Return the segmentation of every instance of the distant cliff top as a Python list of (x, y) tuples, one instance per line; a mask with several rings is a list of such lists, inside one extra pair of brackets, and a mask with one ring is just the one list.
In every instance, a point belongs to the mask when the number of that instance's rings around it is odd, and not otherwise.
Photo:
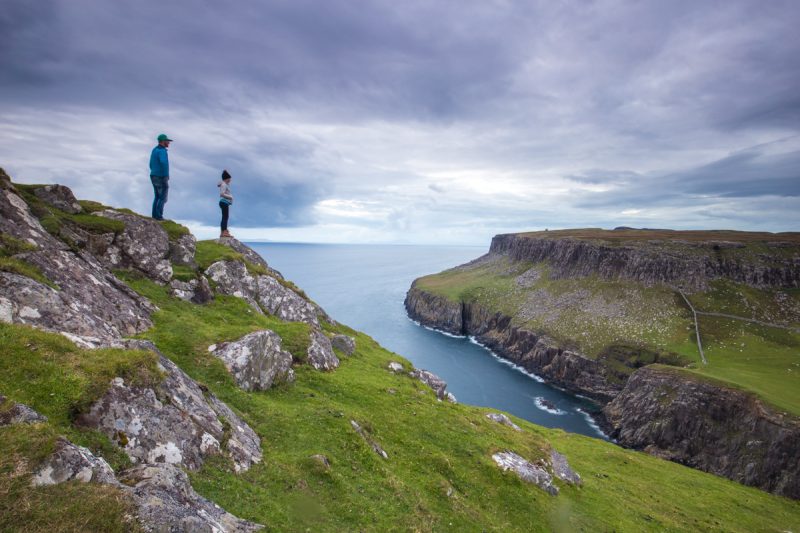
[(579, 228), (577, 229), (555, 230), (499, 235), (497, 237), (513, 236), (526, 238), (545, 239), (570, 239), (608, 241), (614, 243), (629, 243), (653, 241), (681, 241), (693, 243), (707, 243), (711, 244), (728, 242), (745, 244), (752, 243), (783, 243), (800, 245), (800, 232), (784, 232), (780, 233), (736, 231), (732, 230), (684, 230), (620, 228), (611, 230), (596, 228)]

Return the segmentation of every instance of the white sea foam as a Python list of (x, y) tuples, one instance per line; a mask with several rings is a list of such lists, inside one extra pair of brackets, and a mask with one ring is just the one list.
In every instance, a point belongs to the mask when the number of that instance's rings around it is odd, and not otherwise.
[(457, 338), (462, 339), (468, 337), (465, 335), (456, 335), (440, 329), (435, 328), (422, 324), (418, 321), (407, 317), (410, 321), (416, 325), (428, 330), (453, 338)]
[(565, 412), (557, 408), (553, 408), (546, 405), (547, 400), (540, 396), (534, 398), (534, 402), (536, 407), (551, 414), (556, 415), (564, 415)]
[(522, 373), (540, 383), (545, 383), (545, 379), (535, 374), (507, 359), (500, 356), (483, 344), (478, 341), (475, 337), (469, 335), (469, 341), (474, 344), (479, 346), (486, 350), (490, 355), (500, 362), (521, 373)]
[(612, 442), (617, 442), (610, 438), (600, 427), (589, 413), (579, 407), (574, 409), (583, 416), (587, 422), (588, 425), (599, 435), (603, 438)]

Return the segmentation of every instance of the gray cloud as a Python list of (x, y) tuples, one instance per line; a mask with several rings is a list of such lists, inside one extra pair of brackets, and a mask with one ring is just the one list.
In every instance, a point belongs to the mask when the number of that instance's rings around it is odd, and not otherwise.
[[(516, 1), (360, 2), (305, 0), (226, 4), (185, 0), (128, 2), (7, 0), (0, 15), (0, 127), (4, 133), (0, 162), (22, 180), (60, 179), (83, 194), (148, 211), (146, 159), (154, 135), (164, 129), (177, 139), (171, 151), (174, 170), (169, 216), (213, 226), (217, 218), (214, 183), (223, 167), (234, 173), (234, 221), (238, 226), (284, 228), (337, 224), (371, 232), (372, 238), (427, 238), (432, 225), (450, 228), (455, 239), (485, 239), (491, 232), (580, 225), (621, 225), (628, 216), (653, 226), (720, 224), (719, 212), (737, 229), (796, 229), (798, 223), (798, 171), (800, 167), (800, 38), (796, 29), (800, 6), (794, 0), (705, 2), (635, 2), (608, 0), (582, 4)], [(744, 215), (771, 197), (770, 223)]]

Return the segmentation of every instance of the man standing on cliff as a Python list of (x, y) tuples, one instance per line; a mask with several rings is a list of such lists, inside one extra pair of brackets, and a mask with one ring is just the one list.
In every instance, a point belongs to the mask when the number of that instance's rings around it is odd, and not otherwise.
[(152, 218), (158, 220), (163, 220), (163, 209), (168, 197), (169, 166), (167, 150), (171, 141), (167, 135), (163, 133), (157, 136), (158, 144), (152, 149), (150, 160), (150, 177), (154, 190), (154, 199), (152, 207)]

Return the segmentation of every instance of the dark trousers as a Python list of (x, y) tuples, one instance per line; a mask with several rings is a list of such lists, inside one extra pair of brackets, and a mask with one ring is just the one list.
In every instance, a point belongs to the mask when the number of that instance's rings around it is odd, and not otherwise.
[(221, 227), (221, 231), (226, 231), (228, 227), (229, 211), (229, 205), (225, 203), (220, 201), (219, 205), (222, 212)]
[(163, 219), (163, 212), (165, 203), (167, 202), (169, 185), (168, 186), (169, 177), (150, 176), (154, 191), (154, 199), (152, 207), (152, 218), (157, 219)]

